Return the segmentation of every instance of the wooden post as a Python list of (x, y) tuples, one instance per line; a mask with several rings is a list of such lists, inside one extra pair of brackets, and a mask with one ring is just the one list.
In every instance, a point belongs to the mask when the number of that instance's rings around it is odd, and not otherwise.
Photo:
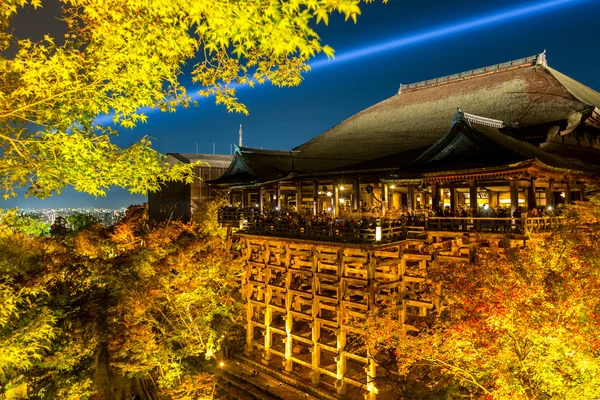
[(511, 217), (513, 216), (518, 207), (518, 181), (516, 180), (511, 180), (510, 183), (510, 188), (511, 210)]
[(286, 283), (285, 306), (286, 310), (285, 327), (286, 336), (285, 341), (284, 359), (283, 363), (285, 372), (292, 372), (293, 368), (293, 363), (291, 358), (293, 353), (293, 340), (291, 334), (292, 334), (293, 324), (292, 308), (293, 296), (290, 289), (292, 277), (292, 273), (289, 271), (287, 272)]
[(474, 180), (469, 182), (470, 198), (470, 202), (471, 216), (476, 216), (477, 214), (478, 209), (477, 202), (477, 182), (478, 181)]
[(264, 210), (264, 200), (263, 202), (264, 192), (262, 187), (260, 187), (258, 192), (259, 202), (259, 211), (262, 213)]
[(549, 206), (553, 206), (555, 205), (554, 201), (554, 197), (552, 185), (552, 181), (549, 181), (548, 186), (545, 190), (546, 200), (546, 205)]
[(440, 188), (439, 184), (435, 183), (434, 182), (431, 186), (432, 196), (432, 210), (436, 210), (440, 209)]
[(412, 211), (414, 210), (415, 192), (415, 188), (413, 184), (409, 184), (407, 190), (407, 207), (408, 211)]
[(242, 208), (246, 208), (247, 206), (247, 194), (246, 190), (242, 189), (241, 192), (241, 206)]
[(277, 211), (281, 211), (281, 182), (279, 181), (277, 182), (276, 191), (277, 200), (276, 203)]
[(301, 211), (302, 195), (302, 184), (303, 183), (299, 182), (297, 184), (295, 203), (296, 203), (296, 211), (299, 212)]
[(565, 193), (565, 204), (570, 204), (572, 201), (571, 190), (569, 181), (566, 182)]
[(454, 212), (458, 210), (457, 193), (456, 188), (453, 186), (451, 186), (450, 189), (450, 207), (453, 213)]
[(233, 190), (229, 190), (229, 205), (232, 206), (233, 206), (234, 192)]
[(353, 210), (359, 211), (360, 189), (360, 184), (358, 180), (357, 179), (353, 181)]
[(388, 187), (387, 183), (384, 183), (383, 185), (382, 196), (382, 215), (385, 216), (388, 210), (388, 202), (389, 198), (388, 193)]
[(313, 183), (313, 215), (317, 215), (318, 211), (318, 181), (315, 180)]
[(320, 301), (317, 295), (317, 286), (319, 281), (318, 270), (318, 259), (315, 246), (312, 246), (311, 250), (312, 260), (311, 273), (312, 271), (313, 282), (311, 290), (312, 294), (313, 305), (311, 310), (312, 318), (312, 335), (311, 335), (313, 344), (311, 358), (311, 366), (312, 370), (311, 375), (311, 382), (314, 386), (318, 386), (320, 383), (320, 374), (319, 370), (320, 366), (320, 356), (321, 356), (319, 344), (321, 329), (320, 323), (317, 319), (319, 312), (319, 303)]
[[(337, 394), (341, 396), (345, 395), (347, 391), (347, 385), (344, 379), (346, 372), (346, 355), (344, 354), (346, 342), (346, 331), (340, 326), (337, 332), (337, 353), (336, 358), (337, 390)], [(338, 321), (343, 321), (343, 315), (342, 311), (338, 311)]]
[[(264, 347), (264, 355), (262, 361), (264, 365), (269, 365), (272, 358), (271, 352), (272, 340), (272, 333), (271, 329), (272, 317), (272, 309), (269, 304), (272, 296), (272, 290), (267, 289), (267, 292), (265, 298), (265, 311), (264, 322), (265, 326)], [(264, 281), (268, 282), (268, 276)]]
[(530, 183), (530, 184), (527, 189), (527, 194), (528, 210), (534, 209), (537, 206), (536, 201), (535, 180), (535, 178), (531, 178)]
[(366, 400), (376, 400), (377, 392), (375, 384), (376, 372), (376, 362), (368, 350), (367, 352), (368, 362), (368, 366), (366, 367), (367, 377), (367, 392)]
[(334, 191), (334, 195), (333, 200), (334, 203), (333, 208), (332, 210), (336, 218), (337, 217), (339, 216), (339, 189), (338, 185), (334, 183), (333, 187)]

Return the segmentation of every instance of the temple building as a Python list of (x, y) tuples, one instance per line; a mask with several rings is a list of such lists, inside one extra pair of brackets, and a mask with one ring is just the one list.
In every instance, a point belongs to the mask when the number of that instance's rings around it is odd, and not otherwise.
[(246, 307), (246, 362), (319, 398), (391, 398), (379, 380), (392, 372), (379, 368), (376, 358), (364, 352), (350, 337), (358, 332), (347, 320), (364, 318), (375, 307), (395, 307), (406, 329), (413, 329), (413, 320), (439, 310), (439, 305), (419, 289), (431, 264), (472, 260), (476, 247), (482, 244), (503, 251), (509, 247), (527, 247), (527, 241), (559, 224), (562, 205), (585, 200), (585, 185), (598, 181), (600, 169), (600, 93), (549, 67), (545, 54), (402, 86), (395, 95), (355, 115), (299, 147), (286, 151), (238, 147), (226, 172), (209, 184), (230, 190), (230, 206), (221, 212), (221, 222), (233, 228), (246, 269), (242, 290)]
[(187, 184), (183, 182), (166, 182), (160, 191), (148, 193), (148, 211), (151, 218), (157, 220), (176, 219), (189, 220), (198, 204), (213, 198), (215, 188), (205, 184), (210, 180), (219, 178), (228, 168), (232, 159), (231, 155), (211, 154), (199, 154), (167, 153), (165, 162), (169, 164), (203, 162), (194, 169), (195, 176), (193, 184)]

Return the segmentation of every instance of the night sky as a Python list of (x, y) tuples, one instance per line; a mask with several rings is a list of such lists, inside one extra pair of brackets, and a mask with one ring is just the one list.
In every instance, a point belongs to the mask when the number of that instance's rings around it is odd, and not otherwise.
[[(549, 65), (600, 92), (600, 53), (598, 49), (600, 0), (572, 0), (535, 2), (499, 0), (464, 0), (460, 1), (434, 0), (415, 2), (392, 0), (387, 4), (362, 5), (363, 13), (356, 25), (338, 16), (331, 17), (329, 26), (318, 25), (322, 40), (336, 49), (337, 60), (326, 62), (318, 58), (299, 88), (278, 88), (268, 85), (241, 89), (238, 98), (247, 105), (250, 115), (231, 114), (210, 99), (201, 99), (198, 107), (178, 110), (174, 115), (150, 111), (148, 122), (132, 130), (122, 130), (118, 143), (125, 146), (145, 135), (153, 137), (157, 151), (195, 153), (197, 144), (200, 153), (212, 153), (214, 142), (216, 153), (229, 154), (231, 144), (237, 144), (239, 124), (243, 125), (244, 146), (274, 149), (290, 149), (307, 141), (356, 113), (396, 93), (400, 83), (407, 84), (538, 54), (546, 48)], [(122, 190), (111, 191), (107, 198), (97, 199), (68, 190), (64, 194), (41, 201), (19, 197), (0, 204), (0, 208), (117, 207), (146, 202), (144, 196), (131, 196)], [(368, 49), (395, 41), (397, 46), (386, 49), (361, 55), (360, 50)]]

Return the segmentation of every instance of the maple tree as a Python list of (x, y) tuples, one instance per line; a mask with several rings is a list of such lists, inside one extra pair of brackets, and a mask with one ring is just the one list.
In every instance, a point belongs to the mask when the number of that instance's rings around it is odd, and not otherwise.
[[(94, 119), (101, 114), (112, 114), (117, 126), (129, 128), (147, 120), (140, 108), (153, 107), (172, 112), (179, 106), (188, 107), (191, 99), (179, 79), (185, 62), (193, 62), (192, 76), (202, 96), (214, 95), (217, 104), (224, 104), (229, 111), (248, 112), (236, 95), (236, 86), (268, 82), (278, 86), (293, 86), (301, 83), (301, 74), (309, 69), (306, 61), (320, 53), (332, 56), (334, 50), (322, 43), (314, 28), (314, 23), (327, 23), (330, 13), (338, 12), (355, 21), (360, 12), (359, 3), (373, 0), (222, 0), (143, 1), (139, 0), (63, 0), (64, 37), (47, 36), (39, 42), (15, 38), (10, 28), (11, 18), (25, 6), (42, 7), (42, 0), (4, 0), (0, 5), (0, 185), (5, 197), (15, 196), (17, 188), (26, 187), (28, 194), (44, 198), (71, 184), (76, 190), (96, 195), (104, 195), (110, 186), (127, 187), (133, 194), (158, 190), (160, 182), (184, 179), (191, 182), (193, 165), (178, 164), (162, 168), (163, 157), (152, 149), (150, 138), (144, 137), (128, 148), (120, 148), (111, 139), (118, 133), (115, 129), (97, 124)], [(9, 49), (15, 51), (14, 57), (3, 56)]]
[[(224, 341), (231, 341), (240, 313), (235, 297), (239, 265), (230, 255), (222, 231), (197, 221), (186, 224), (176, 221), (156, 223), (147, 220), (145, 207), (131, 207), (124, 220), (110, 228), (95, 223), (75, 232), (57, 231), (50, 237), (28, 235), (4, 223), (0, 238), (0, 393), (25, 386), (28, 398), (99, 399), (164, 396), (175, 400), (210, 398), (214, 387), (217, 360)], [(216, 219), (216, 214), (202, 217)]]
[[(600, 250), (597, 245), (600, 234), (600, 197), (596, 196), (589, 202), (576, 204), (567, 209), (565, 224), (552, 234), (530, 241), (524, 250), (509, 250), (504, 254), (485, 248), (480, 250), (477, 262), (443, 265), (428, 272), (431, 282), (442, 283), (442, 296), (437, 298), (444, 306), (427, 317), (415, 320), (417, 332), (404, 329), (395, 316), (395, 308), (383, 309), (370, 316), (366, 324), (364, 344), (381, 365), (398, 372), (397, 379), (386, 378), (379, 385), (392, 385), (401, 398), (457, 398), (466, 397), (480, 399), (586, 399), (600, 398)], [(436, 298), (435, 285), (429, 283), (421, 295)]]

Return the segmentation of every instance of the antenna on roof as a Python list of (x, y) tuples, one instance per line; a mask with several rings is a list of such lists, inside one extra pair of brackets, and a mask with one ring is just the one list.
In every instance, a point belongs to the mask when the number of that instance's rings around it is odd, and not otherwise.
[(196, 142), (196, 154), (198, 154), (198, 142)]
[(233, 151), (233, 144), (230, 144), (230, 155), (232, 155)]
[(213, 154), (217, 154), (215, 152), (215, 142), (213, 142)]
[(241, 148), (242, 146), (242, 126), (240, 123), (239, 134), (239, 142), (238, 147)]
[(544, 51), (538, 55), (537, 54), (536, 61), (536, 65), (540, 65), (547, 66), (546, 52), (545, 48)]

